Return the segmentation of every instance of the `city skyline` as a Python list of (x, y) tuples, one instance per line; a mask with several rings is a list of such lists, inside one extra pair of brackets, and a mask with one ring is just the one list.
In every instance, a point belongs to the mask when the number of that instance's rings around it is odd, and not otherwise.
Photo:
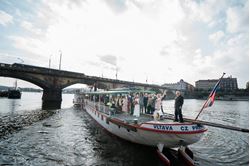
[[(249, 13), (247, 0), (195, 1), (171, 1), (151, 0), (141, 1), (137, 0), (83, 1), (48, 1), (44, 0), (38, 1), (26, 0), (22, 2), (12, 0), (8, 1), (1, 1), (0, 6), (0, 54), (0, 63), (21, 63), (53, 68), (58, 69), (60, 54), (62, 54), (62, 70), (65, 70), (84, 73), (88, 75), (116, 78), (116, 73), (118, 79), (139, 82), (146, 82), (155, 84), (174, 83), (182, 79), (194, 85), (198, 79), (218, 79), (223, 72), (227, 73), (226, 77), (231, 75), (237, 79), (239, 87), (244, 89), (249, 78), (249, 63), (248, 32), (249, 26), (248, 17)], [(1, 77), (0, 85), (12, 85), (14, 79)], [(34, 86), (19, 80), (21, 86)]]

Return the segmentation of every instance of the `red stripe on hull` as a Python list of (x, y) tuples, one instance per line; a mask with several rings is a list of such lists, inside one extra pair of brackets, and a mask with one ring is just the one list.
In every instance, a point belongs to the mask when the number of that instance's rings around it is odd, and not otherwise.
[[(168, 125), (178, 126), (179, 125), (192, 125), (192, 123), (168, 123)], [(160, 125), (164, 125), (167, 123), (156, 123), (146, 122), (142, 124), (147, 124), (154, 125), (155, 124)]]
[(140, 128), (138, 129), (145, 130), (158, 133), (174, 134), (194, 134), (203, 133), (207, 131), (207, 129), (196, 131), (191, 131), (187, 132), (183, 131), (164, 131), (148, 128), (142, 127), (138, 127)]

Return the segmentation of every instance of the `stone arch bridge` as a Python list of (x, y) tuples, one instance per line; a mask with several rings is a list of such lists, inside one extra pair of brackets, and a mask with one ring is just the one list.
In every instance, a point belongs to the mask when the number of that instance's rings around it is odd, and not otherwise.
[(125, 86), (128, 87), (136, 87), (145, 89), (157, 89), (161, 91), (168, 89), (158, 85), (141, 83), (112, 79), (105, 78), (85, 75), (86, 74), (67, 71), (53, 69), (47, 68), (28, 65), (15, 63), (11, 64), (0, 63), (0, 76), (5, 77), (10, 77), (19, 79), (27, 81), (32, 83), (42, 88), (43, 90), (43, 94), (42, 98), (43, 102), (42, 107), (44, 109), (57, 109), (61, 107), (62, 95), (62, 90), (66, 87), (77, 83), (81, 83), (89, 85), (94, 85), (98, 88), (104, 89), (109, 90), (107, 89), (120, 88)]

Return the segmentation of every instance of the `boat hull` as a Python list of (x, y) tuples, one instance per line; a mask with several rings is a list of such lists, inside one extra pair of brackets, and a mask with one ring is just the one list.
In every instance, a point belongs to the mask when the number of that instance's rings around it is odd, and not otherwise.
[[(89, 105), (85, 105), (85, 109), (90, 116), (100, 125), (108, 131), (113, 134), (123, 139), (136, 143), (151, 146), (157, 146), (158, 144), (162, 144), (166, 147), (171, 148), (178, 147), (182, 145), (189, 145), (199, 141), (206, 130), (204, 127), (200, 128), (199, 127), (195, 129), (195, 125), (188, 123), (179, 124), (181, 123), (167, 124), (159, 122), (154, 121), (141, 124), (128, 124), (118, 119), (110, 117), (108, 115), (98, 111), (96, 108)], [(193, 130), (186, 131), (190, 129)]]

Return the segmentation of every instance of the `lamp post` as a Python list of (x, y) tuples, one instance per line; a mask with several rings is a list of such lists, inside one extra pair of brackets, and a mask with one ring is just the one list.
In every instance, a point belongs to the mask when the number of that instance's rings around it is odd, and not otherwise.
[(62, 51), (60, 50), (59, 49), (60, 55), (59, 68), (60, 71), (61, 69), (61, 63), (62, 55)]
[(118, 67), (116, 65), (116, 79), (117, 81), (118, 73)]
[[(14, 84), (15, 90), (17, 90), (17, 80), (16, 78)], [(24, 62), (24, 60), (18, 57), (17, 59), (21, 61), (20, 63), (23, 64)]]
[(51, 68), (51, 61), (52, 53), (49, 58), (49, 68)]

